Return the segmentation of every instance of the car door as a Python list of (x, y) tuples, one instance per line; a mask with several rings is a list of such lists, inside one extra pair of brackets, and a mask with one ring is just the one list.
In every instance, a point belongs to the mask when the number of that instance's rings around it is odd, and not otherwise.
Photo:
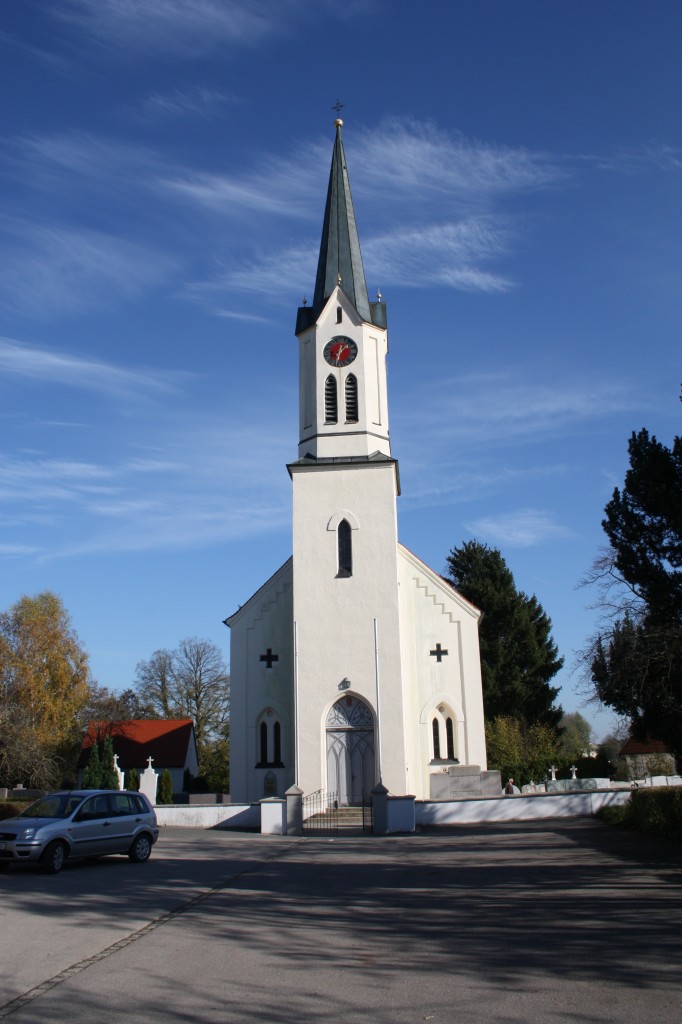
[(109, 794), (110, 818), (110, 839), (112, 852), (125, 852), (130, 847), (139, 816), (136, 806), (132, 802), (130, 796), (124, 792)]
[(109, 817), (109, 809), (107, 793), (100, 793), (92, 796), (85, 800), (76, 814), (69, 830), (74, 844), (74, 854), (81, 857), (98, 856), (108, 853), (111, 842), (109, 835), (111, 824)]

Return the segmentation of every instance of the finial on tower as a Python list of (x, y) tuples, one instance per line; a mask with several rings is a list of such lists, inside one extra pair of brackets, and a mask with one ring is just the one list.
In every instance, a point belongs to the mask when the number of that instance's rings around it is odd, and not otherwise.
[(336, 105), (333, 105), (331, 109), (336, 110), (337, 114), (337, 117), (335, 121), (335, 127), (338, 129), (343, 126), (343, 121), (340, 116), (340, 112), (344, 105), (337, 99)]

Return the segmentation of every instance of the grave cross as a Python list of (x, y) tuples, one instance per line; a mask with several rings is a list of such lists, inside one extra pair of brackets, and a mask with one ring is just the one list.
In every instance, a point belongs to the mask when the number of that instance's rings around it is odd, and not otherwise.
[(437, 662), (441, 663), (443, 657), (448, 655), (448, 649), (442, 649), (440, 643), (437, 643), (435, 650), (430, 650), (430, 656), (434, 656), (437, 658)]
[(266, 662), (268, 669), (272, 668), (274, 662), (279, 661), (279, 655), (273, 654), (271, 648), (268, 648), (266, 654), (260, 656), (260, 662)]

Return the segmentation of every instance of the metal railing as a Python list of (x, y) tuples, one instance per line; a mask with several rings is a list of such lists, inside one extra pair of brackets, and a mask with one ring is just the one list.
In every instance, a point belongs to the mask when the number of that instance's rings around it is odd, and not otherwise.
[(303, 797), (303, 830), (305, 834), (323, 834), (336, 833), (338, 829), (338, 794), (321, 789)]

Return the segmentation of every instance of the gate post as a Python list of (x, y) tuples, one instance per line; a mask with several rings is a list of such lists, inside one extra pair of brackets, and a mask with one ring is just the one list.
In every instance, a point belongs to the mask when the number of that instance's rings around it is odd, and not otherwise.
[(386, 835), (388, 831), (388, 790), (382, 783), (378, 783), (371, 791), (373, 811), (373, 833), (377, 835)]
[(286, 835), (302, 835), (303, 831), (303, 792), (299, 787), (294, 784), (285, 792), (286, 804)]

